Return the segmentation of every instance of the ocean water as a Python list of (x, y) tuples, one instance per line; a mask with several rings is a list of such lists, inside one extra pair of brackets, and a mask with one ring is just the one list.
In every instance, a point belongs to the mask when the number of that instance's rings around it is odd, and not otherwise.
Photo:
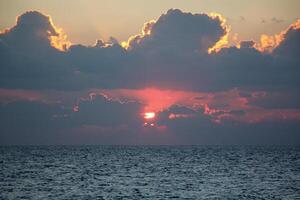
[(230, 146), (93, 146), (38, 146), (26, 147), (17, 146), (13, 147), (0, 147), (0, 164), (1, 168), (0, 177), (0, 199), (67, 199), (71, 200), (80, 199), (92, 200), (97, 199), (152, 199), (238, 199), (300, 199), (300, 147), (288, 147), (276, 146), (272, 147)]

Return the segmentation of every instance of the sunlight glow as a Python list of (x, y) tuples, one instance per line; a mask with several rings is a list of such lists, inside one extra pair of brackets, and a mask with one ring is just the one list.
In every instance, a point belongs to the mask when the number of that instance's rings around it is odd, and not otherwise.
[(155, 113), (153, 112), (148, 112), (144, 113), (144, 118), (147, 119), (153, 119), (155, 117)]

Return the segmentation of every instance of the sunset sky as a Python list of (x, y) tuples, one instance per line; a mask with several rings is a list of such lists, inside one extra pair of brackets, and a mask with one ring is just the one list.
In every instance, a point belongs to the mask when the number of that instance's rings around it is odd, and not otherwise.
[(298, 0), (280, 1), (201, 0), (127, 1), (112, 0), (108, 1), (66, 1), (9, 0), (0, 2), (0, 144), (254, 144), (300, 144), (300, 18), (299, 14), (300, 4)]
[(222, 14), (227, 20), (232, 29), (232, 38), (236, 33), (239, 40), (247, 40), (251, 39), (258, 40), (262, 34), (274, 34), (279, 32), (298, 19), (299, 15), (300, 2), (297, 0), (290, 0), (286, 1), (280, 0), (255, 0), (251, 1), (231, 0), (222, 1), (218, 0), (165, 0), (161, 1), (157, 0), (149, 1), (131, 0), (127, 1), (115, 0), (90, 0), (87, 2), (83, 0), (70, 1), (54, 0), (49, 1), (31, 0), (22, 1), (18, 0), (7, 1), (3, 0), (0, 3), (0, 30), (14, 25), (16, 17), (22, 13), (29, 10), (37, 10), (42, 12), (51, 16), (57, 26), (62, 27), (67, 34), (69, 39), (74, 43), (78, 43), (88, 45), (93, 45), (98, 38), (107, 40), (112, 36), (116, 38), (120, 41), (127, 40), (131, 35), (139, 33), (142, 24), (153, 19), (157, 19), (161, 14), (172, 8), (177, 8), (187, 12), (198, 13), (207, 13), (216, 12)]

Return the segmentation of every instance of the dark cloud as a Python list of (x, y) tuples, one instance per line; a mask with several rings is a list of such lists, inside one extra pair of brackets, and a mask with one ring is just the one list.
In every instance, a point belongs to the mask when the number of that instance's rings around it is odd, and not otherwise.
[(118, 100), (114, 100), (110, 99), (105, 96), (101, 95), (95, 95), (88, 99), (80, 101), (76, 108), (77, 112), (73, 112), (70, 117), (71, 122), (77, 125), (89, 125), (108, 126), (112, 126), (110, 127), (124, 125), (128, 126), (132, 125), (136, 126), (142, 124), (141, 119), (142, 121), (142, 105), (137, 102), (122, 102)]
[[(76, 143), (82, 141), (88, 143), (155, 143), (172, 141), (177, 138), (180, 143), (192, 144), (197, 143), (296, 143), (299, 139), (299, 126), (296, 121), (299, 107), (300, 61), (298, 57), (300, 32), (299, 21), (288, 28), (280, 37), (280, 41), (272, 52), (263, 52), (254, 41), (242, 41), (238, 47), (233, 46), (212, 51), (208, 50), (218, 42), (226, 39), (228, 31), (221, 16), (187, 13), (177, 9), (171, 9), (156, 20), (145, 24), (141, 34), (134, 36), (129, 39), (126, 47), (122, 47), (114, 37), (106, 41), (98, 40), (94, 46), (73, 45), (67, 46), (68, 42), (57, 43), (63, 33), (53, 25), (50, 17), (36, 11), (27, 12), (18, 17), (16, 25), (0, 34), (0, 88), (8, 94), (10, 89), (21, 89), (13, 101), (7, 100), (0, 103), (0, 128), (1, 144), (18, 143), (60, 143), (57, 141)], [(144, 120), (142, 115), (145, 102), (112, 100), (104, 95), (95, 95), (85, 99), (79, 99), (72, 111), (73, 105), (50, 101), (41, 101), (44, 97), (37, 96), (30, 102), (31, 96), (38, 93), (22, 94), (28, 89), (50, 91), (54, 90), (66, 93), (72, 91), (87, 93), (91, 89), (150, 88), (203, 92), (193, 99), (203, 104), (199, 107), (176, 105), (170, 105), (159, 112), (155, 121), (155, 127), (143, 127)], [(267, 121), (265, 116), (260, 118), (259, 114), (270, 116)], [(82, 132), (90, 133), (89, 136), (82, 135)], [(289, 111), (293, 117), (285, 116)], [(158, 134), (163, 130), (167, 135)]]
[[(273, 59), (270, 55), (263, 54), (256, 49), (251, 47), (251, 42), (242, 42), (240, 49), (236, 47), (225, 48), (221, 49), (218, 53), (213, 55), (213, 61), (211, 66), (209, 69), (213, 78), (214, 82), (211, 83), (211, 85), (216, 87), (217, 90), (225, 90), (229, 88), (233, 88), (237, 87), (242, 88), (250, 88), (263, 89), (267, 87), (274, 86), (273, 83), (281, 79), (281, 74), (274, 70)], [(268, 75), (268, 78), (265, 77)]]
[[(229, 120), (225, 123), (220, 123), (213, 120), (213, 116), (207, 115), (201, 110), (194, 112), (193, 117), (178, 117), (172, 118), (168, 117), (170, 113), (173, 113), (173, 109), (171, 108), (160, 113), (159, 124), (167, 126), (169, 133), (173, 134), (184, 144), (298, 144), (300, 137), (298, 133), (299, 125), (296, 121), (272, 121), (260, 123), (239, 123)], [(228, 113), (236, 115), (245, 115), (244, 111), (236, 110), (228, 112)], [(187, 108), (180, 107), (180, 111), (186, 109), (186, 113), (190, 113)], [(175, 114), (178, 107), (174, 107)]]
[[(81, 139), (85, 143), (85, 135), (72, 135), (67, 132), (77, 132), (74, 130), (86, 129), (87, 133), (95, 131), (95, 138), (99, 138), (98, 143), (101, 143), (101, 134), (111, 134), (110, 142), (119, 139), (123, 135), (115, 135), (114, 131), (123, 131), (126, 136), (131, 137), (135, 130), (142, 126), (141, 104), (136, 102), (122, 102), (110, 99), (102, 95), (94, 95), (89, 98), (83, 99), (76, 105), (76, 109), (56, 103), (57, 104), (51, 104), (34, 101), (21, 100), (0, 104), (0, 118), (1, 122), (0, 131), (1, 144), (40, 144), (73, 143), (80, 143)], [(76, 136), (75, 140), (71, 137)], [(130, 140), (123, 140), (127, 142)]]
[(59, 36), (52, 24), (49, 17), (42, 14), (42, 13), (35, 11), (30, 11), (21, 15), (17, 18), (17, 22), (15, 26), (10, 29), (5, 30), (0, 37), (2, 43), (7, 46), (17, 51), (25, 53), (30, 53), (27, 51), (34, 51), (34, 53), (43, 53), (46, 51), (55, 51), (55, 48), (52, 47), (50, 37), (53, 36)]
[(240, 43), (240, 49), (234, 47), (224, 48), (219, 52), (213, 55), (216, 62), (215, 68), (220, 70), (221, 74), (216, 71), (212, 74), (218, 74), (222, 76), (215, 78), (221, 82), (213, 84), (229, 88), (237, 87), (244, 88), (249, 88), (257, 90), (272, 90), (270, 91), (279, 90), (294, 90), (299, 88), (300, 82), (299, 76), (300, 70), (298, 66), (300, 61), (299, 56), (296, 55), (300, 48), (296, 45), (300, 37), (299, 35), (300, 31), (298, 22), (289, 28), (285, 34), (281, 34), (282, 40), (276, 48), (270, 53), (262, 52), (255, 48), (255, 43), (252, 41), (244, 41)]
[(185, 13), (177, 9), (171, 9), (165, 14), (161, 15), (156, 22), (151, 22), (146, 24), (143, 31), (145, 35), (139, 35), (134, 37), (129, 40), (129, 48), (133, 50), (142, 51), (148, 54), (162, 53), (165, 54), (177, 54), (198, 52), (207, 53), (207, 49), (211, 47), (227, 32), (221, 24), (222, 22), (220, 18), (213, 18), (205, 14), (197, 14)]
[(240, 44), (240, 48), (253, 48), (255, 44), (255, 42), (253, 41), (242, 41)]
[(55, 130), (64, 126), (63, 121), (59, 119), (63, 118), (66, 111), (58, 105), (54, 105), (46, 104), (41, 102), (33, 101), (16, 101), (8, 103), (0, 103), (0, 122), (1, 120), (0, 132), (1, 144), (39, 144), (46, 143), (50, 138), (57, 137)]
[(122, 85), (128, 86), (130, 84), (126, 82), (125, 78), (128, 78), (128, 61), (128, 57), (125, 50), (118, 44), (107, 44), (100, 40), (98, 40), (95, 46), (88, 47), (81, 45), (75, 45), (71, 46), (66, 54), (66, 58), (69, 65), (71, 65), (74, 71), (74, 81), (69, 85), (75, 88), (113, 88), (119, 87)]
[(68, 85), (67, 77), (71, 76), (72, 70), (66, 62), (64, 53), (52, 46), (51, 41), (51, 37), (58, 37), (59, 35), (51, 21), (50, 17), (46, 16), (39, 12), (35, 11), (30, 11), (23, 14), (17, 18), (17, 24), (13, 27), (4, 31), (0, 36), (0, 87), (5, 88), (54, 88), (65, 87), (62, 85)]
[(300, 40), (300, 22), (299, 19), (296, 23), (291, 26), (290, 27), (283, 35), (282, 41), (281, 42), (276, 48), (273, 53), (277, 56), (282, 56), (286, 58), (286, 62), (293, 61), (297, 62), (299, 65), (300, 60), (298, 54), (300, 52), (300, 48), (298, 44), (299, 44)]
[[(0, 143), (2, 144), (299, 144), (299, 123), (292, 121), (272, 121), (260, 123), (240, 123), (228, 120), (226, 123), (220, 123), (213, 120), (215, 116), (207, 115), (203, 109), (195, 110), (182, 106), (175, 105), (158, 113), (154, 123), (157, 124), (153, 127), (144, 127), (142, 117), (140, 114), (141, 104), (134, 102), (123, 103), (116, 100), (112, 100), (102, 95), (98, 95), (91, 98), (83, 100), (78, 104), (79, 108), (77, 112), (71, 111), (70, 109), (57, 104), (49, 104), (32, 101), (18, 101), (6, 104), (1, 104), (0, 109), (0, 118), (1, 122), (0, 133)], [(234, 110), (227, 113), (235, 115), (244, 115), (243, 111)]]
[(157, 20), (146, 23), (141, 35), (134, 36), (129, 39), (127, 49), (122, 48), (116, 39), (112, 38), (107, 42), (100, 40), (93, 46), (73, 45), (66, 51), (61, 51), (53, 47), (51, 37), (59, 37), (61, 33), (57, 31), (50, 18), (36, 11), (27, 12), (18, 17), (17, 24), (0, 35), (1, 68), (0, 87), (5, 88), (23, 88), (69, 90), (79, 90), (87, 88), (142, 88), (146, 86), (165, 88), (205, 91), (226, 90), (238, 87), (262, 89), (279, 88), (279, 89), (298, 88), (299, 84), (299, 70), (297, 66), (299, 62), (297, 41), (299, 34), (299, 27), (295, 26), (291, 27), (284, 36), (283, 40), (273, 52), (269, 54), (263, 53), (257, 50), (253, 41), (241, 41), (240, 48), (234, 47), (224, 48), (217, 52), (208, 55), (208, 49), (215, 45), (227, 32), (223, 18), (219, 16), (214, 17), (203, 14), (196, 14), (186, 13), (176, 9), (170, 9), (167, 13), (160, 16)]
[(267, 92), (258, 93), (253, 96), (248, 96), (249, 105), (259, 106), (260, 107), (270, 109), (300, 109), (300, 94), (298, 90), (293, 90), (295, 91), (283, 92), (273, 92), (265, 93)]
[(192, 118), (196, 116), (197, 114), (198, 113), (194, 110), (183, 106), (176, 105), (172, 105), (172, 106), (160, 112), (159, 113), (157, 118), (158, 122), (158, 124), (163, 125), (169, 121), (170, 119), (185, 118)]

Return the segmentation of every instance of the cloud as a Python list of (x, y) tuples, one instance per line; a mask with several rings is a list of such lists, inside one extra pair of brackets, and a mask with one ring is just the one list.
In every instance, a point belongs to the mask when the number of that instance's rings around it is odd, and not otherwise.
[(253, 41), (243, 41), (241, 42), (240, 43), (240, 48), (253, 48), (255, 44), (255, 42)]
[(36, 101), (19, 100), (13, 102), (0, 104), (0, 118), (1, 122), (0, 131), (1, 144), (42, 144), (46, 143), (50, 139), (56, 138), (58, 136), (55, 131), (56, 130), (64, 126), (63, 121), (58, 118), (64, 118), (65, 110), (56, 104), (47, 104), (42, 102)]
[[(54, 26), (50, 17), (36, 11), (29, 11), (17, 17), (17, 22), (15, 26), (2, 32), (0, 36), (1, 42), (5, 45), (9, 46), (15, 50), (25, 53), (29, 50), (38, 53), (43, 53), (49, 51), (54, 51), (56, 46), (60, 46), (58, 47), (65, 45), (65, 49), (69, 43), (62, 40), (62, 36), (61, 29), (59, 29)], [(61, 44), (58, 42), (65, 42), (65, 44)]]
[[(55, 27), (50, 17), (36, 11), (30, 11), (18, 16), (16, 25), (0, 33), (0, 119), (4, 122), (0, 124), (1, 140), (5, 143), (21, 142), (28, 143), (57, 143), (59, 138), (63, 141), (92, 143), (96, 141), (106, 143), (166, 143), (170, 141), (177, 143), (228, 143), (252, 141), (257, 143), (262, 137), (264, 142), (280, 143), (280, 137), (286, 137), (282, 142), (291, 143), (300, 137), (296, 134), (300, 117), (299, 106), (299, 52), (300, 25), (298, 21), (277, 35), (272, 36), (264, 35), (259, 43), (251, 40), (242, 41), (236, 46), (229, 46), (227, 38), (230, 28), (225, 19), (219, 14), (194, 14), (175, 9), (171, 9), (154, 20), (145, 23), (140, 34), (130, 37), (127, 41), (120, 44), (116, 39), (110, 37), (109, 41), (97, 40), (94, 46), (85, 46), (68, 42), (62, 30)], [(144, 127), (143, 113), (147, 111), (158, 113), (153, 127)], [(274, 141), (270, 133), (274, 133)], [(84, 136), (82, 132), (89, 134)]]
[(288, 28), (282, 31), (278, 34), (273, 35), (269, 35), (263, 34), (260, 39), (260, 43), (258, 44), (257, 45), (257, 49), (258, 49), (263, 52), (272, 52), (272, 51), (283, 43), (283, 44), (285, 43), (284, 40), (288, 40), (288, 37), (292, 37), (287, 34), (289, 33), (293, 35), (292, 33), (294, 32), (298, 32), (300, 27), (299, 24), (300, 24), (299, 19), (295, 22), (296, 23), (291, 24)]
[(247, 98), (249, 102), (249, 105), (259, 106), (260, 107), (270, 109), (300, 109), (300, 93), (296, 91), (284, 92), (280, 91), (282, 92), (256, 92), (252, 94)]
[(128, 127), (131, 123), (136, 126), (142, 124), (141, 120), (142, 118), (142, 105), (137, 102), (123, 102), (116, 100), (111, 99), (104, 95), (100, 95), (92, 94), (90, 98), (81, 100), (76, 106), (75, 112), (72, 113), (70, 117), (71, 122), (77, 125), (88, 125), (109, 126), (111, 127), (124, 125)]
[(36, 11), (28, 11), (18, 17), (17, 22), (15, 26), (0, 33), (0, 86), (3, 88), (17, 88), (24, 89), (47, 88), (56, 88), (66, 86), (66, 82), (59, 84), (62, 79), (67, 80), (66, 76), (72, 76), (72, 70), (66, 62), (65, 53), (54, 47), (53, 39), (57, 45), (62, 33), (53, 24), (50, 17)]
[(222, 25), (222, 20), (221, 16), (214, 15), (214, 17), (204, 14), (197, 14), (185, 13), (177, 9), (170, 9), (167, 13), (160, 16), (157, 21), (151, 21), (145, 24), (141, 35), (137, 35), (130, 38), (127, 43), (127, 49), (134, 51), (141, 51), (147, 54), (177, 54), (198, 52), (202, 53), (206, 53), (208, 49), (216, 44), (227, 31)]
[[(240, 117), (247, 117), (247, 111), (239, 110), (214, 110), (207, 108), (199, 108), (195, 109), (180, 105), (174, 105), (157, 112), (157, 116), (154, 120), (155, 127), (144, 127), (143, 110), (143, 104), (131, 100), (123, 101), (112, 99), (104, 95), (97, 95), (92, 93), (89, 97), (80, 99), (74, 106), (78, 106), (76, 110), (72, 110), (71, 107), (57, 103), (47, 103), (36, 101), (20, 100), (8, 103), (1, 103), (0, 108), (0, 118), (1, 122), (0, 131), (1, 144), (111, 144), (170, 144), (213, 144), (252, 144), (265, 143), (272, 144), (276, 143), (281, 144), (293, 144), (298, 141), (299, 137), (298, 131), (299, 125), (298, 120), (290, 120), (274, 119), (266, 121), (258, 121), (254, 123), (250, 123), (242, 121), (239, 122), (227, 116)], [(228, 117), (223, 121), (219, 121), (220, 117)], [(218, 99), (222, 100), (220, 96), (214, 99)], [(257, 116), (261, 117), (261, 112)], [(278, 111), (276, 115), (280, 114)]]
[[(11, 102), (2, 102), (0, 105), (0, 118), (1, 122), (0, 131), (1, 144), (52, 144), (59, 143), (59, 139), (65, 143), (72, 142), (70, 143), (85, 141), (85, 135), (73, 135), (68, 133), (84, 128), (92, 132), (97, 130), (97, 135), (110, 134), (113, 139), (117, 130), (120, 133), (124, 132), (125, 136), (131, 137), (133, 130), (142, 126), (142, 121), (141, 104), (134, 102), (122, 102), (109, 99), (102, 95), (91, 95), (90, 98), (81, 99), (76, 105), (78, 110), (72, 110), (69, 106), (58, 103), (47, 103), (34, 100), (33, 101), (22, 99)], [(117, 135), (116, 141), (123, 135)], [(79, 137), (74, 141), (73, 136)]]
[[(244, 122), (237, 123), (228, 119), (227, 123), (219, 123), (219, 121), (214, 120), (213, 116), (205, 114), (204, 110), (192, 111), (187, 108), (175, 106), (168, 109), (160, 113), (159, 114), (159, 119), (158, 124), (166, 126), (169, 134), (173, 134), (175, 138), (179, 140), (184, 144), (297, 144), (300, 136), (297, 132), (298, 126), (296, 121), (283, 121), (279, 120), (274, 123), (274, 121), (253, 123), (242, 123)], [(246, 113), (236, 110), (238, 111), (231, 111), (230, 114), (237, 115), (243, 115)], [(176, 115), (175, 113), (181, 113)]]
[[(226, 21), (220, 14), (195, 14), (183, 12), (177, 9), (170, 9), (167, 13), (163, 14), (155, 21), (151, 21), (145, 24), (141, 34), (131, 37), (127, 42), (124, 49), (114, 38), (107, 42), (98, 40), (94, 46), (72, 45), (63, 51), (53, 47), (51, 37), (57, 37), (61, 34), (52, 22), (50, 17), (35, 11), (27, 12), (18, 17), (17, 23), (14, 27), (3, 32), (0, 36), (0, 50), (1, 64), (0, 87), (5, 88), (34, 89), (79, 90), (91, 88), (104, 88), (108, 89), (119, 88), (136, 88), (155, 87), (169, 89), (177, 88), (182, 90), (201, 91), (212, 91), (229, 90), (235, 88), (253, 88), (257, 89), (298, 87), (299, 81), (295, 64), (299, 58), (294, 55), (297, 50), (297, 41), (299, 26), (295, 24), (275, 38), (279, 38), (274, 42), (266, 36), (267, 46), (263, 44), (260, 46), (252, 41), (242, 41), (239, 47), (223, 47), (228, 44), (227, 38), (230, 28), (226, 25)], [(267, 53), (263, 52), (269, 44), (276, 49)], [(268, 79), (265, 78), (268, 73)]]
[[(235, 89), (228, 91), (210, 93), (198, 92), (191, 92), (175, 90), (161, 90), (150, 88), (145, 89), (131, 90), (97, 90), (92, 91), (96, 94), (104, 93), (110, 98), (117, 100), (121, 100), (139, 102), (143, 103), (143, 112), (160, 112), (170, 110), (174, 111), (169, 113), (166, 117), (177, 118), (185, 117), (186, 118), (194, 117), (195, 112), (203, 111), (205, 115), (210, 116), (211, 120), (220, 123), (230, 120), (233, 121), (247, 123), (259, 123), (270, 120), (300, 120), (300, 113), (298, 110), (297, 102), (299, 101), (299, 96), (293, 92), (277, 92), (275, 93), (262, 91), (258, 92), (248, 91)], [(186, 109), (194, 112), (191, 113), (185, 113)], [(183, 107), (183, 112), (180, 108)]]
[(277, 56), (283, 56), (287, 58), (289, 62), (289, 60), (297, 61), (299, 64), (300, 60), (298, 54), (298, 53), (300, 50), (299, 44), (300, 40), (300, 20), (297, 21), (297, 22), (293, 24), (285, 31), (280, 34), (280, 42), (274, 50), (274, 54)]

